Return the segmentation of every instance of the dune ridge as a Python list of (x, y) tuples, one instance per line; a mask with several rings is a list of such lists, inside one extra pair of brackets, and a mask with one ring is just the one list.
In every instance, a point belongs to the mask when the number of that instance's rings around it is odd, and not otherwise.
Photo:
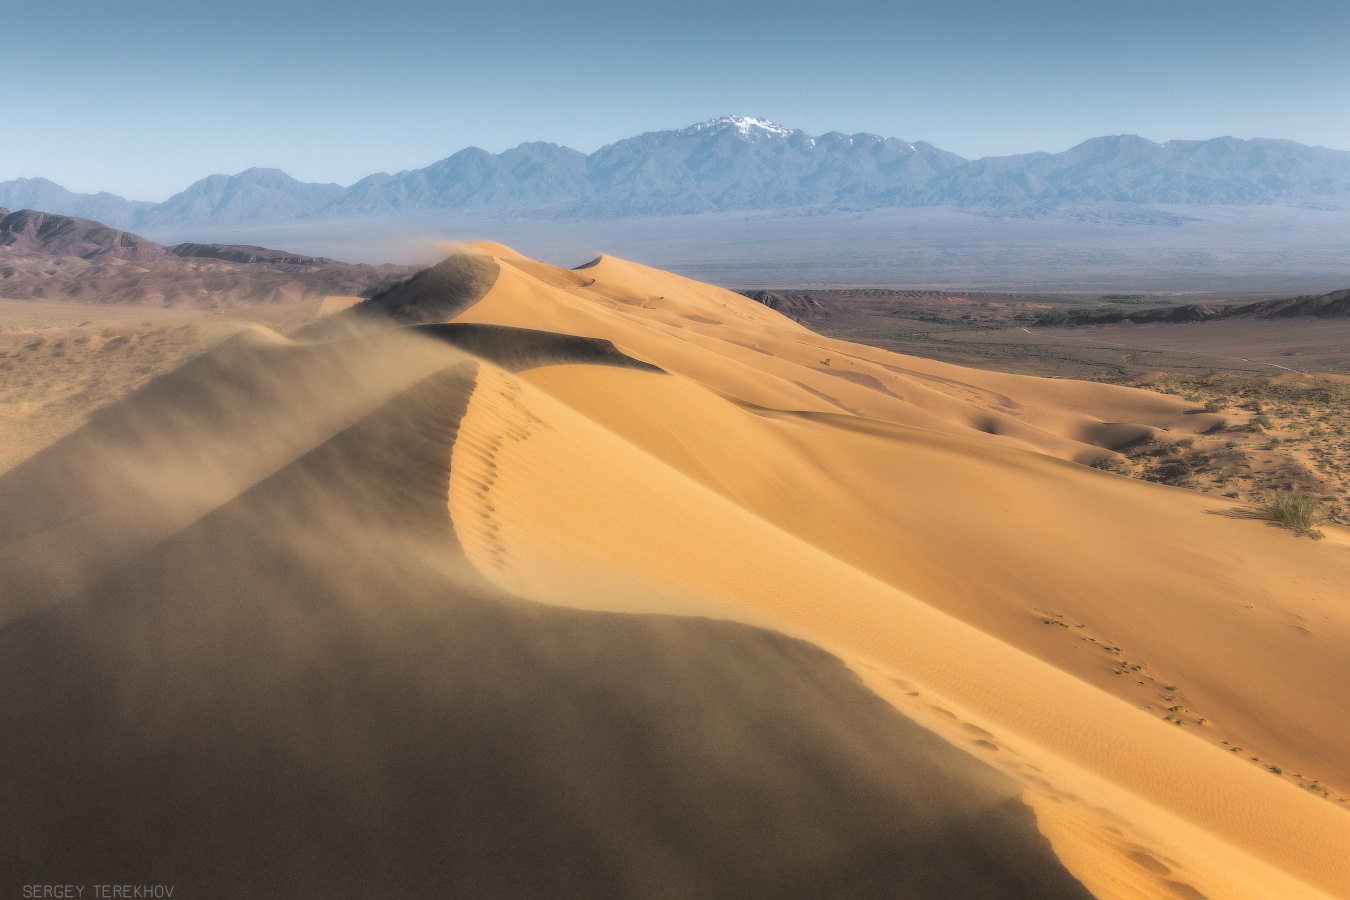
[(0, 476), (0, 739), (0, 843), (8, 880), (169, 876), (207, 897), (280, 889), (289, 896), (452, 893), (458, 896), (860, 896), (1350, 898), (1350, 771), (1339, 749), (1350, 726), (1343, 681), (1350, 659), (1350, 531), (1330, 525), (1320, 543), (1268, 526), (1228, 501), (1108, 474), (1081, 465), (1158, 428), (1198, 434), (1219, 420), (1174, 397), (1117, 387), (980, 372), (823, 338), (749, 298), (608, 256), (567, 271), (482, 243), (369, 302), (333, 313), (305, 344), (250, 330), (105, 410), (93, 422)]
[[(13, 889), (44, 879), (166, 881), (208, 897), (258, 892), (300, 897), (450, 894), (457, 896), (778, 896), (797, 891), (839, 896), (928, 895), (947, 889), (989, 898), (1090, 896), (1056, 859), (1010, 779), (947, 744), (876, 697), (836, 659), (807, 643), (721, 620), (605, 614), (537, 605), (501, 592), (466, 562), (446, 500), (465, 409), (504, 372), (416, 333), (329, 349), (348, 361), (424, 347), (431, 370), (327, 438), (291, 447), (289, 461), (165, 539), (148, 538), (91, 585), (0, 627), (0, 882)], [(162, 382), (157, 412), (172, 421), (214, 419), (187, 388), (215, 374), (198, 366)], [(0, 480), (12, 486), (95, 436), (73, 437)], [(244, 407), (275, 427), (294, 410), (250, 402)], [(154, 445), (159, 431), (146, 426), (126, 439)], [(200, 444), (222, 440), (205, 427)]]

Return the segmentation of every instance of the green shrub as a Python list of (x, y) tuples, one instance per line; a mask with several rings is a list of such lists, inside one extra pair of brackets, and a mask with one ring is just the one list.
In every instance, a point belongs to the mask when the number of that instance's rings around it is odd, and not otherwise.
[(1205, 403), (1204, 408), (1207, 413), (1217, 413), (1227, 408), (1228, 404), (1225, 402), (1215, 399), (1211, 399)]
[(1323, 533), (1314, 527), (1322, 521), (1317, 502), (1311, 495), (1295, 491), (1268, 491), (1260, 497), (1260, 505), (1268, 518), (1299, 533), (1318, 539), (1324, 537)]

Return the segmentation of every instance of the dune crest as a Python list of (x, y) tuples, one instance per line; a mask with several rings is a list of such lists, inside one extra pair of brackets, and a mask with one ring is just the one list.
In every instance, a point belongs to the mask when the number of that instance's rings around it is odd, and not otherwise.
[(1350, 663), (1350, 532), (1330, 525), (1319, 543), (1268, 526), (1224, 500), (1111, 475), (1080, 465), (1154, 428), (1203, 432), (1214, 419), (1173, 397), (1109, 386), (981, 372), (826, 339), (749, 298), (608, 256), (569, 271), (484, 243), (327, 320), (311, 344), (248, 331), (162, 377), (0, 478), (0, 777), (0, 852), (14, 886), (49, 879), (175, 878), (195, 894), (593, 896), (1350, 897), (1350, 770), (1340, 748), (1350, 722), (1342, 681)]

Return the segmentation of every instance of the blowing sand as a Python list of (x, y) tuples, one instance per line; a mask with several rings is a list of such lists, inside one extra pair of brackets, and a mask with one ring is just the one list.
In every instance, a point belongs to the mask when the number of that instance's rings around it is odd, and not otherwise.
[(7, 882), (174, 878), (193, 894), (540, 896), (1350, 897), (1350, 703), (1350, 531), (1331, 524), (1317, 543), (1246, 515), (1236, 502), (1100, 472), (1083, 465), (1157, 428), (1198, 435), (1214, 423), (1178, 397), (1114, 386), (982, 372), (827, 339), (742, 296), (609, 257), (568, 272), (486, 244), (336, 318), (422, 325), (309, 344), (244, 333), (105, 410), (88, 425), (0, 477), (6, 520), (0, 533), (0, 838)]

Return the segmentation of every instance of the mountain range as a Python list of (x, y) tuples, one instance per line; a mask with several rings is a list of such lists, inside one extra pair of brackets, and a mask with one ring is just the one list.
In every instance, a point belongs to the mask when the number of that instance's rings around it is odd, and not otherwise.
[(298, 221), (384, 217), (441, 211), (517, 215), (540, 219), (599, 219), (731, 211), (810, 209), (834, 211), (930, 206), (1001, 209), (1106, 203), (1157, 205), (1283, 205), (1333, 209), (1350, 208), (1350, 153), (1283, 140), (1222, 138), (1155, 143), (1131, 134), (1094, 138), (1059, 154), (1043, 152), (970, 160), (927, 144), (868, 134), (814, 136), (761, 119), (729, 116), (681, 129), (647, 133), (611, 144), (589, 154), (552, 143), (532, 142), (495, 154), (472, 146), (421, 169), (370, 175), (349, 186), (302, 182), (277, 169), (253, 168), (234, 175), (212, 174), (159, 204), (128, 200), (110, 193), (78, 194), (40, 177), (0, 182), (0, 207), (39, 209), (97, 220), (117, 228), (171, 228), (211, 225), (280, 224)]

